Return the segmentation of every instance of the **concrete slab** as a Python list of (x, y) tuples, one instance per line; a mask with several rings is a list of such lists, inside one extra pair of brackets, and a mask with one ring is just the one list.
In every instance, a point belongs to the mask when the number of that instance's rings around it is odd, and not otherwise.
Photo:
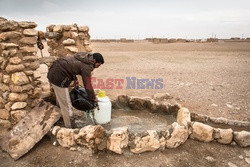
[(43, 101), (40, 105), (34, 108), (19, 122), (14, 126), (0, 142), (0, 144), (3, 150), (7, 151), (13, 159), (17, 160), (18, 159), (25, 154), (32, 148), (33, 148), (35, 144), (39, 142), (43, 137), (59, 119), (61, 117), (60, 110), (58, 107), (54, 106), (49, 103)]

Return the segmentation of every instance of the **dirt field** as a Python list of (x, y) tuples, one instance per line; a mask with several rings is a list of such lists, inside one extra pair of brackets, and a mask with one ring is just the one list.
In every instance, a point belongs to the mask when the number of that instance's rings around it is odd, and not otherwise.
[[(105, 57), (105, 64), (94, 71), (94, 77), (105, 80), (109, 78), (124, 80), (123, 89), (116, 89), (106, 90), (107, 94), (111, 99), (115, 99), (118, 95), (123, 94), (138, 96), (150, 96), (158, 92), (168, 92), (183, 106), (189, 108), (191, 112), (199, 113), (217, 117), (225, 117), (231, 119), (250, 121), (249, 103), (250, 97), (250, 43), (246, 42), (188, 43), (154, 44), (146, 42), (136, 42), (134, 43), (92, 43), (93, 52), (101, 52)], [(71, 151), (65, 148), (52, 146), (47, 136), (26, 155), (17, 161), (13, 161), (8, 154), (0, 151), (0, 166), (113, 166), (111, 167), (120, 166), (136, 166), (160, 167), (171, 166), (175, 167), (194, 166), (202, 166), (206, 167), (213, 166), (229, 166), (230, 162), (240, 167), (246, 167), (250, 165), (244, 160), (247, 154), (243, 151), (250, 151), (250, 148), (241, 148), (238, 146), (227, 146), (216, 143), (204, 143), (188, 139), (187, 142), (176, 149), (167, 149), (163, 151), (150, 152), (139, 154), (134, 154), (127, 152), (123, 155), (119, 155), (109, 152), (100, 152), (91, 156), (89, 150), (85, 149), (78, 151)], [(127, 84), (126, 77), (135, 77), (138, 79), (152, 79), (163, 78), (163, 89), (126, 89)], [(212, 156), (213, 160), (208, 159)]]

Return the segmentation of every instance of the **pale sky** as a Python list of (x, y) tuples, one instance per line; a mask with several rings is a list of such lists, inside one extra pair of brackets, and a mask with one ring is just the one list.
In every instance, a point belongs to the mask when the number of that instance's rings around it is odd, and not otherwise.
[(201, 38), (208, 38), (215, 34), (219, 38), (242, 37), (250, 37), (250, 0), (0, 0), (0, 17), (4, 17), (10, 20), (23, 21), (35, 21), (38, 25), (37, 30), (46, 31), (46, 26), (52, 24), (71, 24), (76, 23), (80, 26), (85, 25), (89, 26), (90, 30), (91, 39), (102, 38), (124, 38), (143, 39), (147, 37), (182, 38), (194, 39)]

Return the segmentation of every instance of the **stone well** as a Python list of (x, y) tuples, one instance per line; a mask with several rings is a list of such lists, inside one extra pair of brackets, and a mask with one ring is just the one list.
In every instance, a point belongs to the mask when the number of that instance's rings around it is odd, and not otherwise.
[[(64, 147), (66, 147), (72, 150), (76, 150), (83, 146), (92, 149), (93, 151), (102, 150), (109, 150), (116, 153), (121, 154), (127, 149), (133, 153), (140, 153), (148, 151), (152, 151), (176, 148), (185, 142), (189, 138), (205, 142), (217, 142), (223, 144), (229, 144), (233, 145), (237, 144), (242, 147), (250, 146), (250, 132), (246, 131), (250, 126), (250, 122), (245, 122), (228, 120), (224, 118), (223, 120), (227, 122), (234, 122), (233, 125), (223, 123), (222, 118), (214, 119), (213, 123), (217, 123), (218, 126), (227, 125), (227, 128), (214, 127), (198, 121), (203, 117), (209, 117), (200, 115), (198, 116), (190, 112), (187, 108), (182, 107), (178, 104), (171, 103), (169, 94), (160, 93), (151, 98), (147, 97), (143, 98), (139, 97), (131, 97), (124, 95), (119, 96), (113, 103), (113, 107), (112, 112), (116, 112), (116, 110), (123, 109), (135, 111), (141, 110), (145, 110), (156, 115), (163, 114), (160, 116), (166, 118), (173, 115), (176, 120), (167, 124), (159, 124), (148, 129), (144, 127), (144, 124), (140, 124), (140, 120), (139, 118), (130, 124), (125, 125), (121, 123), (119, 124), (123, 126), (116, 126), (98, 125), (90, 125), (76, 129), (69, 129), (59, 126), (55, 126), (51, 129), (50, 134), (54, 141), (54, 145), (58, 144)], [(126, 117), (121, 117), (120, 122), (125, 121)], [(136, 119), (133, 117), (129, 117), (130, 120)], [(236, 129), (246, 129), (241, 131)], [(114, 123), (115, 118), (110, 124)]]

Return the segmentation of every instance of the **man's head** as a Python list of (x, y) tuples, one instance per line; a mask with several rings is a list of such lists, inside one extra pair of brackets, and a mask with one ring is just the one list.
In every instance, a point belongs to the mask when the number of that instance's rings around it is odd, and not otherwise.
[(104, 60), (103, 56), (99, 53), (94, 53), (93, 56), (93, 58), (95, 61), (94, 67), (97, 68), (102, 64), (104, 64)]

